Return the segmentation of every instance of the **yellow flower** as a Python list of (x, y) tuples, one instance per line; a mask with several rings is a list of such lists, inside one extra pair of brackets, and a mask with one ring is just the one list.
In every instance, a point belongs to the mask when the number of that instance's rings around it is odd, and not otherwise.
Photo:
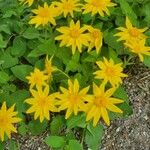
[(99, 13), (100, 16), (104, 17), (104, 13), (107, 13), (105, 14), (110, 15), (110, 13), (107, 7), (111, 7), (116, 6), (116, 4), (111, 2), (111, 0), (85, 0), (86, 3), (83, 7), (84, 11), (83, 14), (85, 14), (90, 12), (92, 13), (92, 17), (93, 16), (98, 13)]
[(68, 89), (66, 89), (62, 87), (60, 87), (61, 92), (62, 90), (62, 94), (60, 94), (59, 98), (61, 100), (58, 100), (57, 104), (60, 105), (59, 108), (59, 110), (63, 110), (67, 109), (65, 117), (65, 119), (68, 119), (73, 112), (76, 116), (78, 112), (81, 111), (85, 110), (85, 105), (84, 101), (86, 101), (87, 95), (88, 97), (87, 93), (89, 89), (89, 87), (84, 88), (81, 90), (79, 90), (79, 84), (77, 79), (76, 78), (74, 82), (72, 82), (69, 78), (68, 83), (69, 86)]
[(56, 71), (58, 69), (56, 67), (52, 66), (52, 58), (53, 58), (52, 56), (49, 60), (48, 56), (47, 54), (45, 61), (45, 68), (44, 72), (49, 76), (50, 79), (52, 75), (52, 72)]
[(48, 80), (48, 76), (43, 73), (45, 72), (38, 70), (40, 69), (35, 68), (34, 70), (35, 71), (31, 73), (31, 75), (26, 77), (26, 79), (28, 79), (30, 86), (30, 88), (33, 88), (35, 85), (36, 87), (40, 86), (40, 87), (44, 85), (44, 86), (47, 85), (46, 82)]
[(19, 0), (20, 2), (24, 4), (28, 4), (30, 6), (33, 4), (34, 0)]
[(61, 40), (60, 47), (64, 46), (65, 44), (68, 47), (72, 46), (72, 53), (74, 54), (77, 49), (80, 52), (82, 52), (82, 45), (88, 46), (89, 45), (88, 40), (89, 42), (89, 37), (87, 33), (83, 33), (87, 30), (85, 29), (87, 28), (83, 27), (81, 29), (80, 25), (80, 21), (77, 21), (76, 25), (73, 20), (70, 23), (70, 27), (64, 26), (57, 29), (59, 32), (63, 34), (64, 35), (60, 35), (55, 38), (55, 40)]
[(122, 100), (115, 98), (111, 97), (115, 91), (116, 88), (112, 88), (107, 90), (107, 91), (104, 90), (104, 86), (103, 85), (99, 87), (95, 84), (93, 84), (93, 95), (92, 97), (88, 99), (88, 103), (87, 104), (89, 108), (86, 113), (87, 113), (86, 121), (88, 121), (92, 119), (93, 117), (93, 126), (96, 126), (101, 117), (103, 118), (104, 122), (108, 125), (110, 125), (110, 122), (107, 110), (118, 113), (122, 113), (122, 110), (118, 108), (115, 104), (123, 103), (123, 100)]
[(102, 42), (103, 36), (102, 32), (98, 29), (94, 28), (91, 26), (86, 26), (90, 33), (89, 36), (90, 34), (90, 43), (88, 48), (88, 52), (92, 50), (92, 48), (94, 48), (95, 46), (96, 50), (97, 54), (98, 54), (102, 46)]
[(145, 32), (148, 28), (139, 29), (133, 26), (128, 17), (126, 17), (126, 27), (127, 28), (123, 27), (116, 28), (121, 31), (122, 32), (120, 32), (116, 34), (115, 35), (115, 36), (119, 36), (120, 38), (116, 41), (122, 41), (122, 40), (128, 43), (129, 42), (133, 40), (137, 40), (144, 39), (148, 38), (142, 33)]
[(93, 73), (95, 74), (97, 79), (103, 79), (103, 83), (106, 84), (107, 82), (111, 82), (109, 83), (113, 86), (117, 86), (122, 83), (122, 79), (120, 78), (124, 77), (127, 77), (127, 75), (123, 73), (121, 72), (123, 72), (123, 68), (121, 67), (122, 63), (115, 64), (113, 60), (112, 59), (108, 60), (105, 58), (104, 57), (104, 61), (105, 62), (101, 61), (96, 62), (97, 64), (100, 69), (101, 70), (99, 70)]
[(82, 5), (81, 4), (80, 5), (79, 0), (61, 0), (61, 2), (57, 2), (57, 1), (52, 2), (52, 6), (53, 4), (56, 8), (57, 9), (58, 9), (59, 14), (62, 14), (62, 12), (65, 18), (66, 18), (69, 13), (73, 19), (74, 15), (73, 14), (74, 11), (80, 11), (82, 10), (78, 7)]
[(150, 56), (150, 47), (149, 46), (145, 46), (145, 39), (141, 40), (132, 41), (124, 44), (128, 47), (130, 48), (128, 49), (132, 50), (130, 51), (138, 55), (141, 61), (142, 61), (143, 63), (144, 59), (143, 55), (147, 55)]
[(48, 5), (45, 1), (44, 6), (44, 7), (39, 6), (38, 9), (35, 9), (31, 11), (35, 14), (36, 14), (36, 16), (32, 16), (32, 18), (29, 22), (29, 24), (35, 24), (37, 28), (39, 25), (43, 25), (43, 26), (48, 24), (49, 23), (53, 24), (51, 25), (56, 25), (56, 23), (54, 17), (58, 16), (57, 15), (56, 9), (52, 6), (48, 6)]
[(14, 105), (8, 109), (7, 110), (6, 103), (7, 102), (3, 102), (2, 106), (0, 110), (0, 138), (3, 142), (4, 140), (4, 134), (6, 133), (9, 138), (11, 137), (11, 132), (17, 132), (17, 131), (13, 124), (16, 123), (20, 122), (21, 120), (20, 118), (16, 117), (17, 113), (17, 112), (14, 111), (14, 109), (15, 105)]
[(42, 87), (38, 87), (36, 91), (32, 89), (30, 90), (32, 94), (33, 98), (29, 98), (24, 101), (30, 105), (32, 106), (28, 109), (26, 113), (33, 113), (34, 111), (34, 117), (35, 121), (38, 117), (40, 118), (40, 122), (42, 122), (44, 119), (45, 118), (48, 120), (50, 120), (50, 112), (49, 114), (50, 110), (52, 112), (58, 112), (58, 110), (56, 106), (55, 105), (55, 104), (57, 100), (56, 99), (56, 95), (57, 97), (58, 93), (54, 93), (49, 95), (49, 86), (46, 86), (43, 91)]

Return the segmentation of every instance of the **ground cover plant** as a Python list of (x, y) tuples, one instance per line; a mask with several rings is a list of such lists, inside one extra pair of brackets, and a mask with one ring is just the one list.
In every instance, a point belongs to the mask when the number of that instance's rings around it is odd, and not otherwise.
[(53, 0), (0, 0), (0, 96), (0, 149), (4, 149), (5, 142), (9, 141), (10, 149), (19, 149), (18, 144), (10, 138), (16, 134), (27, 135), (38, 135), (47, 130), (48, 135), (44, 140), (47, 145), (52, 149), (76, 150), (89, 149), (96, 150), (100, 149), (101, 140), (104, 134), (105, 126), (109, 126), (114, 119), (125, 118), (132, 114), (132, 108), (129, 103), (127, 95), (122, 85), (123, 79), (128, 77), (126, 71), (134, 63), (133, 58), (138, 59), (150, 68), (150, 29), (150, 4), (149, 0)]

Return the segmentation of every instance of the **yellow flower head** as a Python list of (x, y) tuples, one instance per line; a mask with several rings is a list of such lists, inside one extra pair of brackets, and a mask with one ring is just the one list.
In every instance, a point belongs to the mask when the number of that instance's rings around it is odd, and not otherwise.
[(119, 36), (120, 38), (116, 41), (122, 41), (122, 40), (126, 42), (127, 43), (133, 40), (137, 40), (144, 39), (148, 38), (142, 33), (145, 32), (148, 28), (139, 29), (133, 26), (128, 17), (126, 17), (126, 27), (127, 28), (123, 27), (116, 28), (121, 31), (122, 32), (120, 32), (116, 34), (115, 35), (115, 36)]
[(128, 42), (130, 43), (125, 43), (126, 46), (130, 48), (128, 49), (132, 50), (130, 51), (138, 55), (141, 61), (142, 61), (143, 63), (144, 59), (143, 55), (147, 55), (150, 56), (150, 47), (149, 46), (145, 46), (145, 39), (141, 40), (139, 40)]
[(77, 21), (76, 25), (73, 20), (70, 23), (70, 27), (64, 26), (57, 29), (60, 33), (61, 33), (63, 34), (58, 36), (54, 39), (57, 40), (61, 40), (60, 47), (64, 46), (65, 44), (68, 47), (72, 46), (72, 53), (74, 54), (76, 50), (79, 50), (77, 51), (82, 52), (82, 47), (83, 45), (88, 46), (89, 37), (87, 33), (83, 33), (87, 30), (86, 29), (85, 27), (80, 27), (80, 21)]
[(52, 72), (56, 71), (58, 69), (56, 67), (52, 66), (52, 58), (54, 57), (52, 57), (49, 59), (47, 54), (45, 61), (45, 68), (44, 72), (49, 76), (49, 79), (52, 75)]
[(108, 60), (105, 58), (104, 57), (104, 61), (100, 61), (96, 62), (98, 66), (101, 69), (93, 73), (95, 74), (97, 79), (103, 79), (103, 83), (106, 84), (108, 82), (113, 86), (117, 86), (122, 83), (122, 79), (120, 78), (125, 77), (127, 77), (127, 75), (123, 73), (121, 72), (123, 72), (123, 68), (121, 67), (122, 63), (115, 64), (113, 60), (112, 59)]
[(42, 87), (38, 87), (36, 91), (32, 89), (30, 90), (32, 94), (33, 98), (29, 98), (24, 101), (30, 105), (32, 106), (28, 109), (26, 113), (33, 113), (34, 111), (34, 117), (35, 121), (38, 117), (40, 118), (40, 122), (42, 122), (44, 119), (45, 118), (48, 120), (50, 120), (50, 112), (49, 114), (50, 110), (52, 112), (58, 112), (58, 110), (56, 106), (55, 105), (55, 104), (57, 100), (56, 99), (56, 95), (57, 97), (58, 93), (54, 93), (49, 95), (49, 86), (46, 86), (43, 91)]
[(73, 19), (74, 15), (73, 14), (74, 11), (81, 11), (80, 7), (78, 7), (82, 5), (79, 3), (79, 0), (61, 0), (61, 2), (57, 2), (57, 1), (52, 2), (52, 6), (53, 4), (56, 8), (57, 9), (58, 9), (59, 14), (62, 14), (62, 12), (65, 18), (66, 18), (69, 13)]
[(97, 54), (98, 54), (102, 46), (102, 42), (103, 36), (102, 32), (98, 29), (94, 28), (91, 26), (86, 26), (89, 32), (90, 32), (89, 37), (90, 35), (90, 43), (88, 48), (88, 52), (92, 50), (92, 48), (94, 48), (95, 46), (96, 50)]
[(39, 87), (47, 85), (46, 82), (48, 80), (48, 76), (43, 73), (45, 72), (38, 70), (40, 69), (35, 68), (34, 70), (35, 71), (31, 73), (31, 75), (26, 77), (26, 79), (28, 79), (30, 86), (30, 88), (33, 88), (35, 85), (36, 87), (41, 86)]
[(86, 3), (83, 7), (84, 11), (83, 14), (85, 14), (90, 12), (92, 13), (92, 17), (93, 16), (98, 13), (99, 13), (100, 16), (104, 17), (104, 13), (107, 13), (105, 14), (110, 15), (110, 13), (108, 9), (108, 7), (112, 7), (117, 5), (116, 4), (111, 2), (111, 0), (85, 0)]
[(4, 141), (4, 134), (6, 133), (9, 138), (11, 137), (11, 132), (17, 132), (17, 131), (13, 124), (16, 123), (20, 122), (21, 120), (20, 118), (16, 117), (17, 113), (17, 112), (14, 111), (15, 105), (14, 105), (8, 109), (7, 110), (6, 103), (7, 102), (3, 102), (2, 106), (0, 110), (0, 137), (1, 141)]
[(62, 91), (62, 95), (61, 93), (59, 97), (60, 100), (56, 103), (61, 106), (59, 106), (59, 110), (63, 110), (67, 109), (65, 117), (66, 119), (69, 118), (72, 113), (74, 113), (76, 116), (78, 112), (82, 110), (82, 111), (85, 110), (85, 105), (84, 101), (86, 101), (88, 95), (87, 94), (87, 93), (89, 89), (89, 87), (84, 88), (81, 90), (79, 90), (79, 84), (77, 79), (76, 78), (74, 82), (72, 82), (69, 78), (68, 83), (69, 86), (68, 89), (66, 89), (62, 87), (60, 87), (60, 90)]
[(19, 0), (20, 2), (24, 4), (28, 4), (30, 6), (33, 4), (34, 0)]
[(123, 100), (122, 100), (115, 98), (111, 97), (115, 91), (116, 89), (117, 88), (112, 88), (106, 91), (105, 92), (104, 87), (103, 85), (99, 87), (95, 84), (93, 84), (93, 96), (89, 99), (88, 100), (88, 104), (87, 104), (89, 108), (86, 113), (87, 113), (86, 121), (88, 121), (92, 119), (93, 117), (93, 126), (96, 126), (101, 117), (103, 118), (104, 122), (108, 125), (110, 125), (110, 122), (107, 110), (118, 113), (122, 113), (122, 110), (118, 108), (115, 104), (123, 103)]
[(48, 5), (45, 1), (44, 6), (44, 7), (39, 6), (38, 9), (34, 9), (32, 12), (37, 15), (35, 16), (33, 16), (31, 20), (30, 19), (29, 24), (35, 24), (37, 28), (39, 25), (43, 25), (43, 26), (48, 24), (49, 23), (53, 24), (51, 25), (56, 25), (56, 23), (54, 17), (58, 16), (57, 15), (56, 9), (52, 6), (48, 6)]

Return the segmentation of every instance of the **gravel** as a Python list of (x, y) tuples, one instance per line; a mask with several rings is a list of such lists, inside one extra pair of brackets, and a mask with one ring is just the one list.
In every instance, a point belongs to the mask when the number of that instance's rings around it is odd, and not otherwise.
[[(127, 91), (130, 103), (133, 108), (133, 114), (128, 118), (124, 119), (120, 119), (113, 121), (110, 127), (109, 126), (105, 132), (105, 135), (102, 141), (102, 145), (100, 149), (101, 150), (150, 150), (150, 69), (146, 68), (142, 64), (138, 64), (128, 69), (129, 71), (128, 72), (129, 76), (126, 80), (125, 78), (124, 84), (126, 91)], [(42, 135), (38, 136), (32, 136), (30, 135), (23, 137), (19, 135), (18, 134), (16, 139), (15, 139), (20, 146), (20, 150), (50, 150), (46, 144), (43, 141), (47, 135), (47, 133), (43, 133)], [(7, 148), (8, 146), (8, 142), (6, 146)]]

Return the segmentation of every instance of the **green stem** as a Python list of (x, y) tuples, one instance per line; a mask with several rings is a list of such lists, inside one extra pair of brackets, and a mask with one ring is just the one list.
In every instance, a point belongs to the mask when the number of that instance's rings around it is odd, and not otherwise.
[(57, 71), (59, 71), (63, 74), (68, 78), (70, 78), (66, 73), (61, 70), (57, 68)]
[(43, 30), (45, 40), (47, 40), (47, 25)]
[(85, 134), (86, 130), (86, 126), (83, 130), (81, 142), (82, 146), (83, 145)]
[(93, 25), (95, 20), (95, 16), (92, 17), (91, 25)]

